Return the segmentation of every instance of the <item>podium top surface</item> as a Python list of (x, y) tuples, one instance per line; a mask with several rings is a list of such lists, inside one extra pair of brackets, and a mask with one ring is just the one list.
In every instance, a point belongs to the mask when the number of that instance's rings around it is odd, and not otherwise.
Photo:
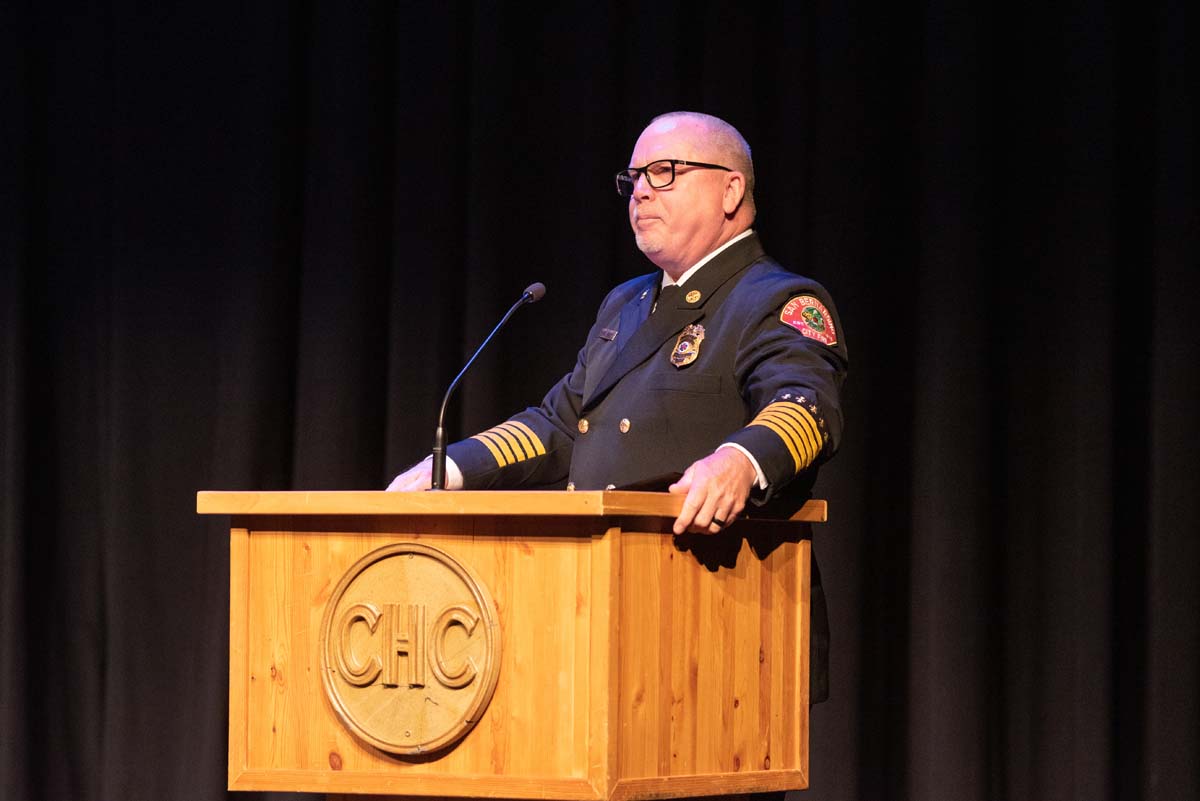
[[(656, 492), (607, 491), (454, 491), (430, 492), (340, 491), (199, 491), (195, 507), (198, 514), (261, 515), (468, 515), (605, 517), (610, 516), (677, 517), (685, 496)], [(795, 522), (821, 523), (827, 521), (827, 503), (823, 500), (810, 500), (790, 519)]]

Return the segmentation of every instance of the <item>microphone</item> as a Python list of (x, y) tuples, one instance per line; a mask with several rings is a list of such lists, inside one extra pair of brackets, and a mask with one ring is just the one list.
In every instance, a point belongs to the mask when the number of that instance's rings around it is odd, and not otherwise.
[(508, 311), (470, 358), (466, 364), (452, 382), (445, 395), (439, 412), (432, 451), (432, 467), (431, 490), (444, 490), (446, 465), (446, 449), (444, 426), (444, 418), (448, 402), (452, 394), (467, 371), (497, 333), (520, 307), (527, 303), (535, 303), (543, 298), (546, 292), (546, 286), (540, 282), (535, 282), (526, 288), (520, 298)]

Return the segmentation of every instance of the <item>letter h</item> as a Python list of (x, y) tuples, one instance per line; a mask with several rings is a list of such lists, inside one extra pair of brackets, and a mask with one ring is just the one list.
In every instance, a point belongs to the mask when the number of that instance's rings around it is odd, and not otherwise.
[[(424, 687), (426, 682), (425, 675), (426, 658), (425, 649), (425, 606), (418, 604), (387, 604), (385, 614), (385, 631), (387, 653), (385, 674), (382, 682), (388, 686)], [(406, 656), (406, 681), (400, 682), (400, 658)], [(406, 607), (407, 615), (402, 615), (402, 607)]]

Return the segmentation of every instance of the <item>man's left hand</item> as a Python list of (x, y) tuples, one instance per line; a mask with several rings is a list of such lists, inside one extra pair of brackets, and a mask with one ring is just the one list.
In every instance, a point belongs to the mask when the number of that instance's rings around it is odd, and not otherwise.
[(668, 492), (686, 495), (681, 511), (672, 528), (677, 535), (687, 532), (714, 534), (733, 521), (742, 511), (756, 478), (756, 471), (748, 458), (736, 448), (722, 448), (688, 467), (679, 481), (669, 487)]

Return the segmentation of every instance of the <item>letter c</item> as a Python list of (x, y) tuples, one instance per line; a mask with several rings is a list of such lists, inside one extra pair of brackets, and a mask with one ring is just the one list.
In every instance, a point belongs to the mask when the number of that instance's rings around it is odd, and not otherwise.
[(472, 657), (467, 656), (457, 670), (451, 670), (444, 652), (446, 634), (452, 625), (461, 625), (469, 638), (482, 618), (462, 604), (445, 608), (434, 623), (431, 653), (431, 669), (440, 683), (449, 688), (458, 689), (469, 685), (479, 672)]
[(360, 664), (354, 656), (351, 646), (351, 632), (355, 623), (364, 622), (371, 633), (376, 632), (381, 616), (380, 610), (373, 605), (360, 603), (352, 606), (343, 613), (336, 628), (338, 641), (335, 653), (336, 665), (339, 671), (348, 683), (361, 687), (372, 684), (378, 677), (383, 667), (378, 656), (372, 655), (365, 664)]

